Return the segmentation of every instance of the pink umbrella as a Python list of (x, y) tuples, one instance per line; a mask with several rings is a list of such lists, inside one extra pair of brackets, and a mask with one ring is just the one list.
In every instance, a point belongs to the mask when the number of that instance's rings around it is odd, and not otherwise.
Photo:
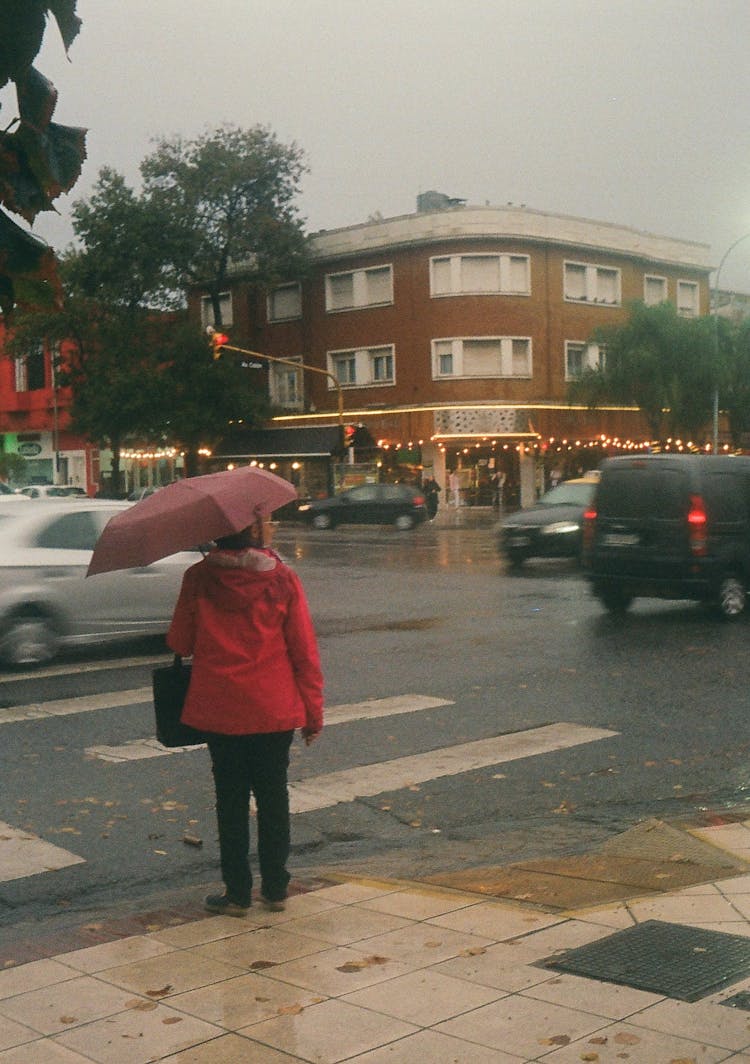
[(297, 497), (295, 486), (279, 476), (257, 467), (249, 466), (179, 481), (163, 488), (110, 519), (96, 544), (86, 576), (121, 569), (143, 567), (165, 557), (241, 530), (254, 522), (259, 515), (266, 515)]

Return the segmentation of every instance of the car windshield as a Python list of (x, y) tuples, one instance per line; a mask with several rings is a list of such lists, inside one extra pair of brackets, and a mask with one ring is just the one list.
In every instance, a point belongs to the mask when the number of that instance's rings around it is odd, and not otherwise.
[(573, 505), (585, 506), (590, 502), (596, 487), (596, 482), (592, 481), (588, 482), (581, 481), (579, 482), (564, 482), (544, 494), (539, 501), (540, 505), (546, 506)]

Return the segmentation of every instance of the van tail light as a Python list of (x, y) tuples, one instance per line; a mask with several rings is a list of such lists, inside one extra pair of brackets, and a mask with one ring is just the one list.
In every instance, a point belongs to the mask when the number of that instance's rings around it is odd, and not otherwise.
[(592, 506), (585, 510), (583, 517), (583, 549), (588, 550), (592, 547), (594, 538), (597, 516), (597, 512), (596, 508)]
[(687, 516), (689, 545), (692, 556), (704, 556), (707, 552), (707, 517), (704, 502), (700, 495), (690, 495), (690, 508)]
[(413, 498), (414, 505), (420, 506), (426, 504), (426, 500), (425, 496), (421, 495), (415, 495)]

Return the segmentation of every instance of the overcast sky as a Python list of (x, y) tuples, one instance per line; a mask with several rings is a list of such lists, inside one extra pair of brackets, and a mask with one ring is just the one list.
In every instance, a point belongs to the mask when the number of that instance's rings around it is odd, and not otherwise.
[[(138, 188), (140, 162), (153, 148), (153, 137), (177, 134), (190, 138), (226, 122), (246, 127), (260, 123), (304, 149), (310, 170), (298, 205), (310, 231), (362, 222), (378, 210), (384, 217), (413, 212), (417, 193), (431, 188), (476, 204), (525, 204), (530, 208), (606, 221), (711, 244), (711, 262), (716, 266), (731, 244), (750, 230), (750, 5), (747, 0), (123, 0), (78, 0), (83, 26), (66, 62), (54, 24), (49, 25), (38, 65), (60, 90), (56, 121), (89, 127), (87, 164), (72, 194), (57, 201), (61, 217), (41, 216), (34, 229), (59, 248), (72, 238), (68, 217), (71, 202), (87, 196), (101, 166), (113, 166)], [(750, 292), (750, 237), (727, 256), (720, 283)]]

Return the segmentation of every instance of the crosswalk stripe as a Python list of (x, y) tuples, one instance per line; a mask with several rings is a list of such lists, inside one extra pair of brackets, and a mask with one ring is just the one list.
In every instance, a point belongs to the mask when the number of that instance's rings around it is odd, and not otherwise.
[(152, 698), (152, 690), (150, 686), (127, 690), (102, 693), (17, 706), (0, 710), (0, 725), (29, 720), (41, 719), (53, 716), (61, 716), (150, 702)]
[[(343, 704), (326, 709), (326, 722), (327, 726), (365, 719), (373, 719), (425, 710), (455, 704), (448, 700), (417, 694), (405, 694), (355, 703)], [(139, 760), (197, 749), (193, 747), (164, 748), (155, 738), (145, 738), (114, 746), (99, 745), (86, 748), (86, 756), (114, 763)]]
[(426, 753), (404, 757), (371, 765), (326, 774), (289, 785), (292, 813), (313, 811), (425, 782), (519, 759), (568, 748), (618, 735), (615, 731), (560, 722), (525, 731), (457, 745)]
[(6, 881), (44, 872), (55, 871), (74, 864), (85, 863), (83, 858), (43, 840), (32, 833), (14, 828), (4, 822), (0, 822), (0, 849), (2, 873), (0, 879)]

